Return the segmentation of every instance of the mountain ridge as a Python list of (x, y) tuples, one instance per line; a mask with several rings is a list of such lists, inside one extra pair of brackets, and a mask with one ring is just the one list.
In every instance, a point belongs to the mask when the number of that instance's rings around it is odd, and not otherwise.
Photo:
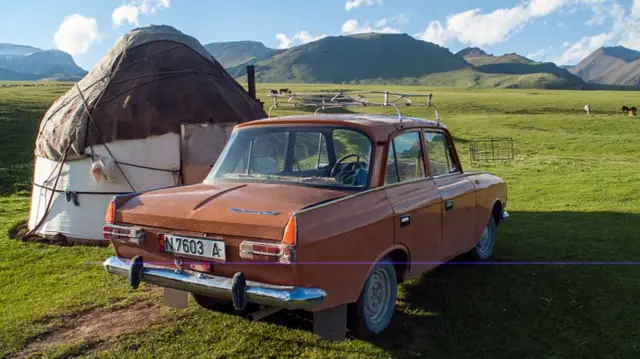
[(76, 64), (72, 56), (65, 52), (58, 50), (43, 50), (32, 46), (3, 43), (0, 46), (0, 80), (27, 81), (55, 78), (75, 79), (84, 76), (87, 72)]
[(640, 52), (620, 46), (612, 47), (600, 47), (594, 51), (576, 65), (569, 68), (570, 72), (580, 77), (585, 81), (593, 83), (612, 85), (620, 85), (640, 87)]
[(244, 65), (248, 65), (267, 58), (277, 53), (283, 51), (266, 47), (262, 42), (254, 41), (233, 41), (229, 42), (214, 42), (203, 45), (214, 57), (219, 62), (226, 68)]
[[(325, 37), (319, 40), (287, 49), (255, 64), (257, 81), (268, 82), (324, 82), (335, 83), (377, 79), (415, 77), (432, 73), (456, 70), (470, 67), (467, 62), (453, 54), (446, 48), (416, 39), (406, 34), (367, 34)], [(243, 66), (227, 69), (234, 77), (242, 76), (244, 72)], [(395, 56), (399, 53), (411, 54), (409, 56)]]

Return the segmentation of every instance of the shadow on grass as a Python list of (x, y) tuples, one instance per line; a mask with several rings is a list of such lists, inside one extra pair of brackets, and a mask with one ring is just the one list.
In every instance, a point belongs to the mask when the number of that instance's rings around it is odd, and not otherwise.
[[(638, 280), (640, 266), (629, 262), (640, 262), (640, 246), (636, 239), (636, 226), (640, 219), (640, 214), (601, 212), (590, 213), (572, 212), (513, 212), (511, 219), (500, 226), (494, 262), (478, 265), (453, 261), (401, 286), (397, 309), (390, 327), (369, 341), (395, 357), (430, 357), (447, 358), (474, 357), (636, 357), (640, 354), (639, 337), (636, 325), (640, 320), (637, 302), (640, 291)], [(283, 311), (264, 320), (296, 329), (312, 330), (310, 315)]]

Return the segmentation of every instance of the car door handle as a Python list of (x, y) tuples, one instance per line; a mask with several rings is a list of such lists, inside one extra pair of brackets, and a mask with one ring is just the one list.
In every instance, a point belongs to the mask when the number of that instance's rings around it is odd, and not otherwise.
[(400, 218), (400, 223), (401, 227), (405, 227), (409, 225), (410, 225), (411, 220), (410, 215), (402, 215)]
[(453, 200), (446, 200), (445, 203), (445, 210), (447, 211), (451, 211), (449, 210), (453, 209)]

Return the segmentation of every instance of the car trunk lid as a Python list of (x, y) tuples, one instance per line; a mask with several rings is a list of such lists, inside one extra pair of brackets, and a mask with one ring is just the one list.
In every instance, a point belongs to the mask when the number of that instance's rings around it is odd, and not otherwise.
[(315, 204), (344, 196), (350, 192), (330, 189), (296, 185), (222, 181), (214, 183), (176, 187), (144, 193), (133, 198), (116, 209), (116, 221), (124, 223), (190, 232), (196, 234), (210, 234), (229, 235), (240, 237), (278, 240), (282, 238), (284, 228), (292, 214), (297, 210)]

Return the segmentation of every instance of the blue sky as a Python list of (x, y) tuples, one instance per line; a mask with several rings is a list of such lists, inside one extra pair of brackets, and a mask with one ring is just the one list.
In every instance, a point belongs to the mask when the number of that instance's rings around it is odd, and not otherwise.
[(171, 25), (205, 43), (220, 41), (255, 40), (273, 48), (295, 46), (321, 37), (373, 31), (406, 33), (423, 40), (438, 43), (454, 52), (467, 46), (476, 46), (496, 55), (514, 52), (542, 61), (553, 61), (559, 64), (575, 64), (599, 46), (623, 45), (640, 51), (640, 0), (407, 0), (233, 0), (2, 0), (0, 7), (0, 41), (46, 48), (58, 48), (72, 54), (78, 64), (86, 69), (91, 69), (121, 35), (139, 25), (160, 24)]

